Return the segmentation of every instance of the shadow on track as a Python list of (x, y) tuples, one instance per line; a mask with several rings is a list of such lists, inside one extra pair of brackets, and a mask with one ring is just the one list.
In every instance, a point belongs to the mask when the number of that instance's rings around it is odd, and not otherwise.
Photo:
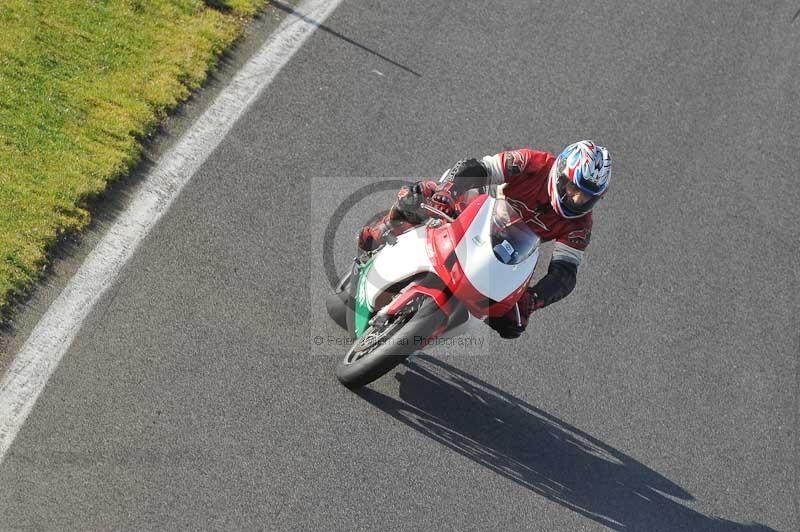
[(691, 495), (668, 479), (621, 452), (557, 418), (437, 359), (423, 354), (406, 366), (406, 371), (395, 374), (400, 383), (400, 401), (369, 389), (362, 389), (357, 393), (366, 401), (437, 442), (511, 480), (594, 521), (615, 530), (652, 532), (685, 530), (711, 532), (775, 532), (771, 528), (758, 524), (742, 524), (701, 514), (676, 502), (672, 498), (689, 501), (694, 499)]
[(350, 44), (395, 66), (411, 74), (416, 77), (422, 77), (420, 74), (408, 67), (378, 52), (367, 47), (319, 22), (314, 19), (296, 11), (289, 5), (278, 0), (271, 0), (269, 6), (273, 7), (313, 25), (319, 29)]

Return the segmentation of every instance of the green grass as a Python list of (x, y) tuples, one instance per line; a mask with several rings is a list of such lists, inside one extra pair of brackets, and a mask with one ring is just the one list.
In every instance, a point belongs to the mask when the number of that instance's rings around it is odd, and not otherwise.
[(265, 4), (264, 0), (0, 0), (0, 310), (7, 313), (9, 302), (26, 293), (43, 272), (50, 251), (63, 235), (78, 232), (89, 223), (88, 202), (101, 196), (110, 182), (128, 173), (140, 160), (142, 139), (157, 126), (158, 122), (200, 85), (222, 51), (240, 35), (246, 20)]

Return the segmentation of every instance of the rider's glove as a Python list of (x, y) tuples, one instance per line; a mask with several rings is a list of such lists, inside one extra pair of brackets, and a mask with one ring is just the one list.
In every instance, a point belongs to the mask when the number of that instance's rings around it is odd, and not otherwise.
[(405, 185), (400, 188), (398, 192), (398, 197), (397, 199), (398, 205), (405, 207), (418, 207), (425, 199), (422, 182), (418, 181), (410, 185)]
[(409, 220), (416, 220), (420, 218), (425, 218), (426, 216), (420, 206), (423, 203), (431, 196), (437, 184), (432, 181), (418, 181), (410, 185), (403, 185), (398, 192), (398, 196), (396, 205), (398, 210)]
[(452, 183), (448, 183), (438, 189), (432, 194), (431, 201), (432, 205), (447, 214), (451, 215), (455, 214), (455, 198), (452, 190)]

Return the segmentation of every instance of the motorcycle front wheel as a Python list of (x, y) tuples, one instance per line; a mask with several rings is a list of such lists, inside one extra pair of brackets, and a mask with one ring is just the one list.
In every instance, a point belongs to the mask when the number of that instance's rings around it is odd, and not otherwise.
[(430, 337), (447, 319), (434, 300), (427, 296), (421, 296), (410, 303), (384, 324), (368, 327), (362, 336), (355, 340), (351, 348), (339, 361), (336, 368), (336, 376), (341, 383), (351, 389), (359, 388), (379, 378), (399, 364), (415, 351), (424, 348)]

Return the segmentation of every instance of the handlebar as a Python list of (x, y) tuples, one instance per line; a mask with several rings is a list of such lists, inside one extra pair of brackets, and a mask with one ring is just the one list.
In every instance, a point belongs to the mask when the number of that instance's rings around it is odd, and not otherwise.
[(453, 222), (454, 218), (437, 208), (430, 205), (426, 203), (422, 203), (421, 206), (423, 209), (428, 211), (433, 214), (434, 214), (448, 222)]

